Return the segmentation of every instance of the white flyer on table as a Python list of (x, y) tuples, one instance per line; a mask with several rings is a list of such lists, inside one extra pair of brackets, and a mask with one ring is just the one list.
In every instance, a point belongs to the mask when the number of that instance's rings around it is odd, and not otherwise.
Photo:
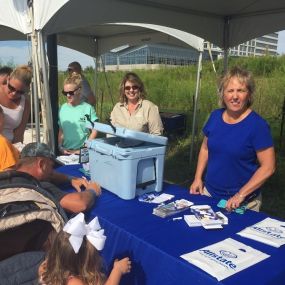
[(269, 255), (255, 249), (237, 241), (233, 239), (229, 238), (217, 243), (216, 243), (195, 251), (182, 255), (180, 256), (186, 260), (190, 263), (200, 268), (209, 274), (215, 277), (219, 281), (226, 278), (255, 264), (269, 257)]
[(75, 154), (70, 154), (72, 155), (62, 155), (57, 157), (57, 160), (64, 164), (65, 165), (70, 165), (79, 164), (79, 155)]
[(275, 219), (267, 218), (260, 222), (251, 226), (246, 228), (238, 233), (236, 234), (267, 244), (275, 247), (279, 247), (285, 244), (285, 222), (279, 221)]

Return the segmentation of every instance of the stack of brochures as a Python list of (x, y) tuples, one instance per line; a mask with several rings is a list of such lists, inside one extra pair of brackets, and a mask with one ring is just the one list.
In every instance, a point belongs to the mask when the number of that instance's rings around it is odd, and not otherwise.
[(169, 203), (160, 205), (157, 207), (153, 209), (153, 214), (163, 218), (166, 217), (179, 213), (188, 209), (193, 205), (193, 202), (184, 199), (180, 199)]
[[(196, 206), (191, 207), (191, 211), (195, 217), (197, 221), (199, 221), (202, 226), (206, 229), (213, 229), (222, 228), (222, 224), (227, 224), (227, 218), (221, 213), (218, 214), (214, 212), (210, 205), (198, 205)], [(186, 217), (186, 221), (187, 223), (187, 219)], [(189, 217), (188, 220), (190, 221)], [(193, 217), (192, 220), (193, 222)]]
[(174, 198), (174, 195), (164, 193), (160, 194), (159, 192), (152, 192), (150, 193), (145, 193), (137, 197), (140, 202), (152, 203), (154, 203), (158, 204), (163, 203)]

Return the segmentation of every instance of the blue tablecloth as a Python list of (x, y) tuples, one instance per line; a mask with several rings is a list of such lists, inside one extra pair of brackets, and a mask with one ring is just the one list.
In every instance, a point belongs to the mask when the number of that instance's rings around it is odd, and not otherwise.
[[(101, 225), (105, 230), (107, 240), (102, 254), (109, 268), (115, 259), (128, 256), (132, 259), (133, 265), (131, 274), (125, 275), (122, 280), (121, 284), (156, 285), (223, 284), (256, 284), (261, 285), (265, 284), (284, 285), (285, 281), (285, 247), (275, 248), (240, 236), (236, 233), (248, 226), (267, 218), (267, 214), (247, 211), (243, 215), (232, 213), (228, 215), (229, 224), (221, 230), (206, 230), (201, 227), (190, 228), (184, 220), (173, 220), (169, 218), (160, 218), (151, 213), (156, 204), (151, 204), (140, 202), (136, 199), (130, 200), (123, 200), (106, 190), (104, 190), (94, 206), (87, 214), (88, 219), (98, 216)], [(270, 255), (271, 257), (253, 266), (219, 282), (213, 277), (181, 258), (181, 255), (220, 241), (230, 237)], [(163, 192), (175, 195), (175, 199), (185, 198), (197, 204), (210, 204), (214, 210), (219, 210), (216, 206), (217, 201), (203, 196), (190, 195), (186, 188), (164, 183)], [(58, 171), (77, 176), (81, 175), (77, 166), (63, 166)], [(188, 210), (182, 214), (189, 214)]]

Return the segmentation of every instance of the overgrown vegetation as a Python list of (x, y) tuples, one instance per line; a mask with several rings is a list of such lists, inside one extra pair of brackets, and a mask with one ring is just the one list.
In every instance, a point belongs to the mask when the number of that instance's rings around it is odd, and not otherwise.
[[(191, 141), (191, 127), (197, 71), (196, 66), (165, 68), (157, 70), (136, 70), (137, 74), (143, 79), (148, 93), (148, 98), (160, 107), (161, 111), (184, 112), (187, 116), (187, 131), (185, 136), (170, 141), (167, 154), (165, 170), (165, 180), (189, 187), (195, 171), (197, 155), (201, 139), (201, 128), (210, 112), (218, 107), (217, 100), (217, 80), (223, 69), (223, 62), (218, 60), (215, 64), (218, 76), (215, 74), (210, 63), (203, 63), (201, 88), (198, 106), (198, 123), (197, 130), (198, 136), (194, 141), (195, 145), (194, 150), (195, 158), (191, 164), (189, 158), (189, 152)], [(284, 189), (285, 183), (284, 177), (285, 169), (285, 139), (280, 135), (282, 115), (285, 111), (283, 107), (285, 96), (285, 56), (279, 57), (268, 57), (254, 58), (230, 58), (229, 67), (236, 65), (246, 68), (254, 74), (256, 81), (256, 90), (253, 108), (269, 122), (275, 142), (277, 157), (277, 170), (273, 177), (265, 184), (263, 194), (263, 210), (269, 214), (278, 217), (285, 218), (285, 193)], [(118, 101), (118, 86), (124, 74), (121, 70), (116, 72), (98, 73), (97, 101), (96, 111), (102, 121), (106, 121), (114, 104)], [(88, 67), (85, 73), (90, 82), (94, 82), (94, 70)], [(63, 79), (66, 74), (60, 74), (59, 89), (61, 91)], [(60, 105), (65, 99), (60, 97)]]

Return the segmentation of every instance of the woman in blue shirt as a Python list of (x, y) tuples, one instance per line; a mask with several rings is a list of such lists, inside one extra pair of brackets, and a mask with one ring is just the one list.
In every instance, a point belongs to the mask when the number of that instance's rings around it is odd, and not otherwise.
[[(220, 101), (222, 108), (212, 112), (209, 119), (203, 129), (204, 137), (199, 154), (195, 178), (190, 188), (190, 194), (203, 194), (219, 199), (228, 199), (226, 207), (229, 211), (237, 208), (251, 197), (256, 197), (247, 207), (258, 211), (261, 205), (261, 201), (260, 188), (264, 183), (275, 171), (275, 156), (272, 139), (269, 127), (265, 120), (255, 112), (251, 108), (255, 86), (252, 76), (248, 71), (235, 67), (224, 76), (220, 82), (219, 91)], [(206, 168), (205, 184), (203, 184), (202, 177)]]

